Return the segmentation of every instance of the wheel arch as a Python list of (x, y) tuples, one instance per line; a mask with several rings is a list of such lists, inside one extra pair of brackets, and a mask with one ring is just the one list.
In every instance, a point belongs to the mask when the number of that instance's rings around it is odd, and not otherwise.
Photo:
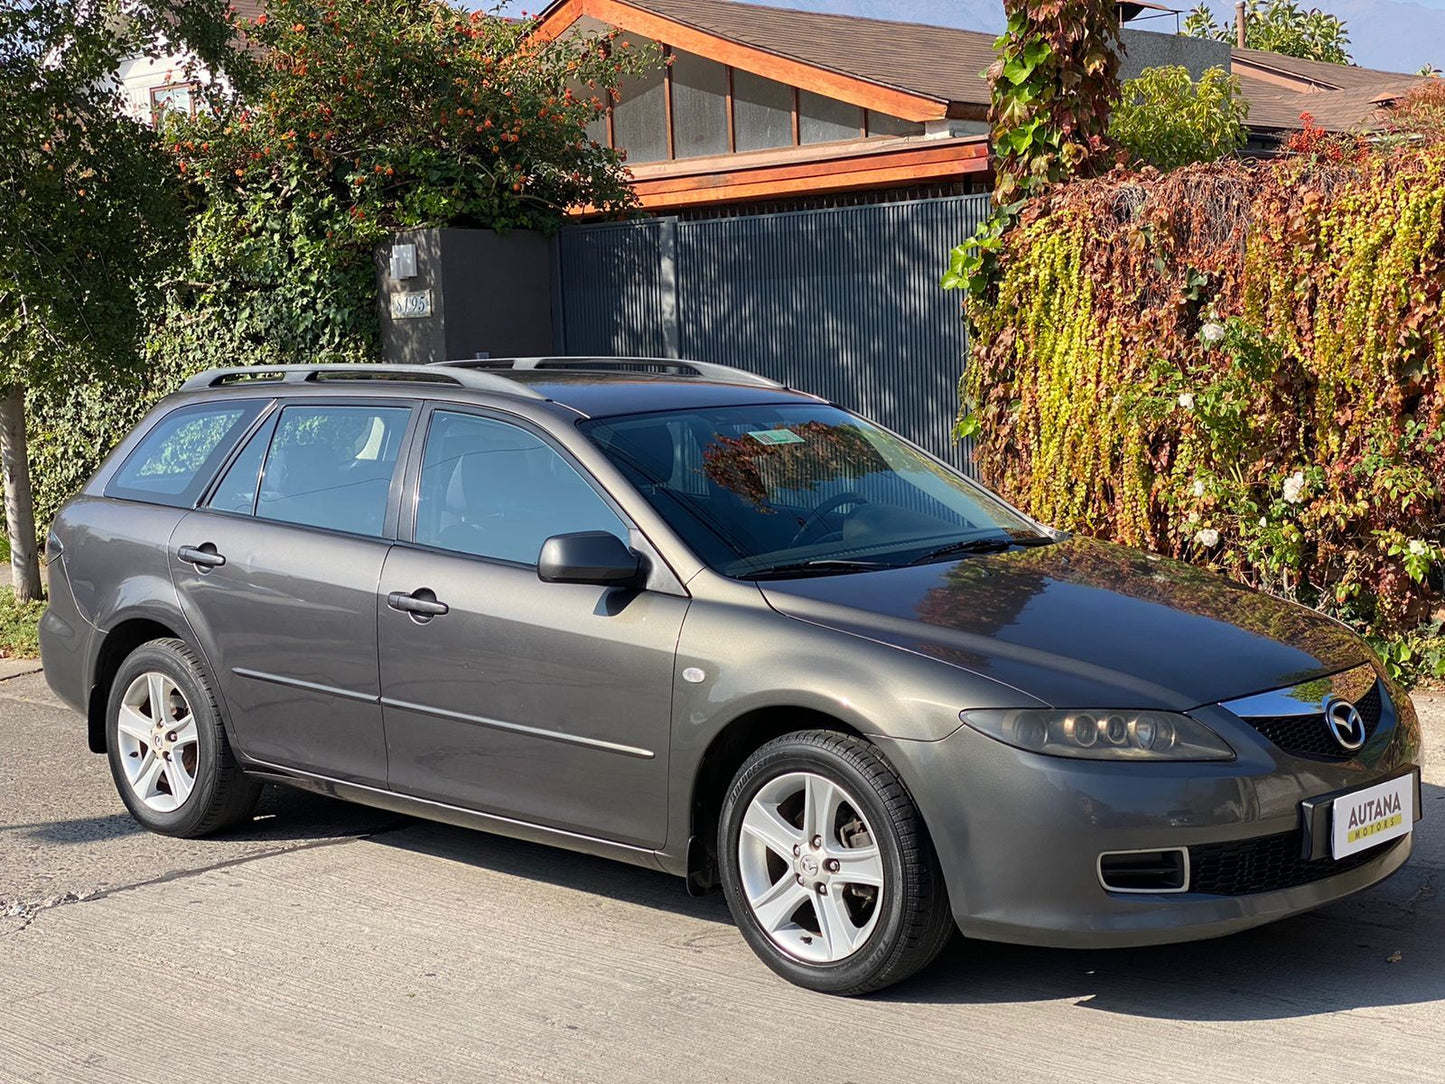
[(167, 615), (145, 613), (128, 615), (115, 623), (101, 637), (93, 665), (87, 708), (88, 746), (93, 753), (107, 753), (106, 711), (115, 676), (124, 662), (136, 649), (153, 640), (171, 638), (183, 640), (195, 647), (184, 623)]
[(806, 730), (828, 730), (855, 736), (867, 741), (868, 736), (840, 717), (815, 708), (779, 705), (753, 708), (730, 721), (713, 738), (704, 751), (693, 777), (689, 815), (690, 835), (686, 858), (688, 889), (697, 894), (719, 886), (716, 844), (717, 826), (727, 788), (745, 760), (764, 744), (787, 733)]

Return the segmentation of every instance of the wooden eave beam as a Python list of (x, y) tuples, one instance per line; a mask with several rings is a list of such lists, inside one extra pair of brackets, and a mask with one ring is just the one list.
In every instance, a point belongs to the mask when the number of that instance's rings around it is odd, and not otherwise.
[[(790, 197), (905, 186), (987, 173), (990, 167), (987, 141), (978, 139), (931, 146), (914, 140), (878, 150), (819, 148), (822, 153), (814, 157), (784, 157), (775, 152), (761, 152), (749, 161), (739, 161), (737, 156), (690, 160), (635, 167), (633, 188), (643, 209), (653, 211), (770, 200)], [(587, 215), (593, 209), (583, 208), (576, 213)]]

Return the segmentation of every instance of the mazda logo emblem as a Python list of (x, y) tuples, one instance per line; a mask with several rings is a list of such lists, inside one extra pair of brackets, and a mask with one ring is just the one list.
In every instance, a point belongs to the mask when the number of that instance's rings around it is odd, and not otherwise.
[(1357, 751), (1365, 744), (1367, 737), (1364, 719), (1357, 707), (1351, 702), (1340, 699), (1332, 699), (1325, 703), (1325, 721), (1336, 742), (1344, 749), (1351, 752)]

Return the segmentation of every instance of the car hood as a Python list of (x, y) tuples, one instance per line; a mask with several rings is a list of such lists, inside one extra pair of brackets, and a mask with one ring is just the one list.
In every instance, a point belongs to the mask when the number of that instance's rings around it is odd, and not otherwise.
[(897, 569), (759, 583), (766, 599), (779, 613), (920, 653), (993, 679), (1050, 706), (1185, 709), (1289, 685), (1358, 665), (1372, 657), (1363, 642), (1345, 627), (1313, 611), (1255, 591), (1189, 565), (1087, 539), (1072, 538), (1051, 546)]

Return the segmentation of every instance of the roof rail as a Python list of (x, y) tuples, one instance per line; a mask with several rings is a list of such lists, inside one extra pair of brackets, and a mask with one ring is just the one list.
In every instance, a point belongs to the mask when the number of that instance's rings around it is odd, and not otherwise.
[(662, 374), (691, 377), (728, 384), (781, 388), (785, 385), (751, 372), (715, 363), (672, 358), (565, 356), (521, 358), (482, 358), (437, 362), (435, 366), (475, 372), (495, 372), (541, 370), (628, 374)]
[(272, 383), (284, 384), (363, 381), (447, 384), (465, 388), (542, 400), (546, 397), (525, 385), (494, 373), (459, 368), (446, 370), (430, 365), (363, 364), (344, 364), (288, 365), (217, 368), (194, 375), (183, 383), (181, 391)]

